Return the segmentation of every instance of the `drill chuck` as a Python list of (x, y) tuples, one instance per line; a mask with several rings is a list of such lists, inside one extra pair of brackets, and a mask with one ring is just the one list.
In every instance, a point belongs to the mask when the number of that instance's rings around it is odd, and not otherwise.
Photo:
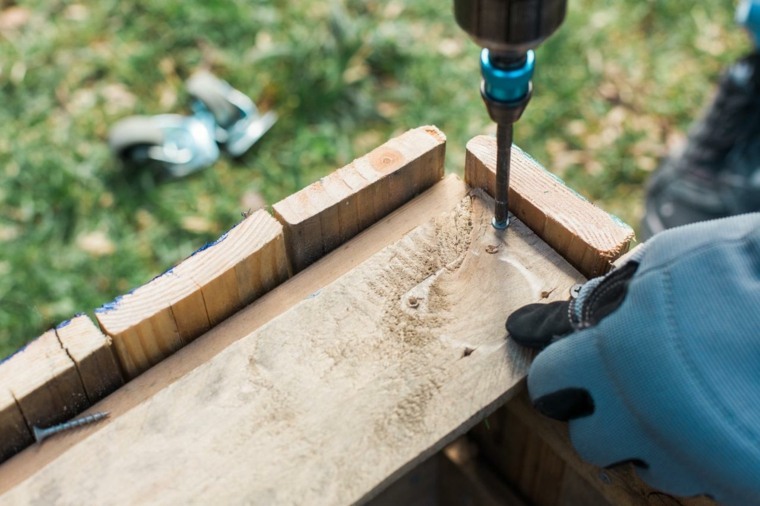
[(493, 100), (504, 102), (513, 102), (521, 100), (529, 91), (535, 63), (535, 56), (532, 50), (528, 51), (525, 58), (515, 65), (506, 68), (499, 66), (499, 62), (492, 61), (489, 50), (484, 48), (481, 54), (481, 68), (484, 84), (484, 90), (487, 96)]
[(567, 0), (454, 0), (454, 12), (457, 24), (469, 34), (480, 47), (487, 48), (494, 52), (523, 54), (528, 50), (536, 47), (559, 28), (565, 17)]
[(506, 64), (502, 61), (494, 61), (488, 49), (484, 49), (481, 53), (481, 71), (482, 75), (481, 94), (490, 116), (497, 124), (514, 123), (520, 118), (532, 95), (532, 77), (534, 69), (535, 59), (533, 51), (529, 50), (523, 58), (519, 58), (511, 64)]

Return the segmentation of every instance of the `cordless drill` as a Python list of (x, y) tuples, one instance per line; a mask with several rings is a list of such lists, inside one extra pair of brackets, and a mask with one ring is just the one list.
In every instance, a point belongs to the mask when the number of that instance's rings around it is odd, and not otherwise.
[(508, 193), (513, 125), (521, 116), (531, 97), (535, 56), (533, 50), (559, 27), (564, 19), (566, 11), (566, 0), (454, 0), (454, 10), (456, 21), (483, 49), (480, 56), (482, 77), (481, 94), (491, 118), (497, 125), (497, 162), (494, 218), (492, 222), (495, 228), (502, 230), (508, 228)]

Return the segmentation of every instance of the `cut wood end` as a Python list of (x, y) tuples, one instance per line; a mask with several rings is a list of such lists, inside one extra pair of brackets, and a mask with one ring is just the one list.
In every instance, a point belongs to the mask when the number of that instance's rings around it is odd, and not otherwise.
[[(574, 240), (583, 244), (601, 258), (612, 261), (627, 250), (628, 246), (634, 235), (633, 229), (618, 218), (604, 211), (567, 186), (559, 177), (546, 170), (543, 166), (517, 146), (512, 147), (512, 179), (509, 190), (518, 197), (511, 202), (521, 201), (541, 210), (544, 214), (535, 218), (554, 221), (566, 233), (571, 234)], [(476, 186), (490, 190), (495, 183), (496, 147), (496, 138), (491, 136), (481, 135), (473, 138), (467, 144), (466, 182), (472, 186)], [(544, 223), (536, 223), (530, 217), (511, 207), (510, 209), (539, 235), (548, 240), (544, 235)]]
[[(67, 381), (73, 377), (78, 377), (73, 360), (69, 356), (61, 344), (54, 329), (50, 329), (31, 342), (21, 351), (2, 364), (2, 377), (7, 378), (8, 387), (15, 398), (22, 402), (40, 390), (45, 391), (60, 382), (64, 385), (70, 385)], [(63, 391), (67, 397), (83, 395), (83, 391)], [(41, 405), (40, 409), (51, 409)], [(65, 403), (67, 399), (59, 399)]]
[(173, 267), (147, 283), (95, 309), (95, 315), (103, 331), (113, 336), (123, 332), (169, 310), (170, 306), (177, 301), (182, 299), (195, 292), (198, 288), (185, 276), (176, 274)]
[(418, 130), (422, 130), (436, 139), (439, 143), (446, 143), (447, 139), (446, 135), (437, 127), (433, 125), (428, 125), (417, 128)]
[[(266, 211), (262, 209), (253, 213), (239, 222), (215, 241), (204, 246), (188, 257), (176, 266), (175, 270), (179, 275), (190, 274), (197, 274), (201, 269), (205, 269), (205, 275), (212, 275), (233, 266), (256, 250), (275, 239), (278, 235), (282, 234), (282, 225)], [(195, 279), (196, 283), (202, 283), (203, 279)]]
[(81, 314), (69, 320), (58, 325), (55, 330), (62, 345), (76, 362), (81, 361), (91, 354), (98, 351), (100, 348), (109, 346), (109, 340), (92, 321), (87, 315)]
[[(342, 168), (276, 203), (272, 206), (275, 217), (286, 225), (299, 225), (370, 186), (377, 181), (423, 155), (444, 145), (446, 141), (446, 135), (435, 126), (422, 126), (408, 131), (388, 141)], [(443, 173), (441, 156), (440, 173)], [(338, 192), (337, 187), (345, 189)], [(326, 191), (329, 185), (331, 191)], [(337, 183), (336, 178), (342, 180)]]

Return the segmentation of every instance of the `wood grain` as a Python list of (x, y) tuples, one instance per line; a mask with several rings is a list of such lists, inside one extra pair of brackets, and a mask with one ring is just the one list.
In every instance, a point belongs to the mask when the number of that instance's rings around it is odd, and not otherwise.
[[(343, 504), (367, 498), (456, 437), (505, 400), (523, 376), (531, 355), (505, 339), (504, 318), (514, 309), (534, 300), (565, 297), (569, 287), (582, 277), (518, 221), (504, 238), (490, 226), (490, 203), (469, 197), (427, 222), (267, 324), (236, 341), (208, 361), (94, 431), (2, 496), (2, 501), (12, 504), (55, 498), (63, 502), (113, 503), (140, 502), (148, 498), (166, 503), (212, 500), (219, 502)], [(130, 487), (123, 486), (125, 475), (130, 477)]]
[(443, 177), (443, 165), (445, 153), (445, 135), (435, 127), (429, 126), (414, 129), (392, 139), (378, 148), (298, 192), (273, 205), (275, 217), (284, 225), (289, 254), (294, 270), (298, 272), (331, 251), (417, 195), (429, 188)]
[(481, 424), (473, 433), (474, 438), (479, 441), (481, 450), (488, 452), (489, 459), (502, 474), (509, 477), (519, 492), (539, 506), (579, 506), (587, 504), (625, 506), (646, 505), (715, 506), (714, 502), (704, 497), (686, 498), (676, 497), (654, 490), (643, 482), (635, 473), (631, 465), (619, 466), (613, 469), (603, 469), (581, 460), (573, 449), (568, 436), (567, 424), (558, 422), (541, 415), (532, 408), (527, 397), (527, 392), (523, 390), (501, 409), (488, 418), (488, 426)]
[[(451, 175), (420, 196), (389, 215), (307, 269), (266, 294), (207, 333), (163, 361), (159, 367), (152, 368), (123, 386), (96, 406), (97, 410), (109, 412), (114, 419), (143, 403), (191, 371), (207, 362), (233, 343), (243, 338), (356, 267), (387, 246), (399, 240), (415, 228), (428, 221), (431, 217), (451, 209), (467, 194), (467, 188), (456, 176)], [(84, 431), (75, 431), (48, 441), (44, 445), (32, 448), (19, 454), (0, 468), (0, 494), (34, 474), (41, 468), (57, 459), (61, 454), (80, 442), (90, 433), (101, 429), (105, 425), (99, 424)]]
[(259, 296), (289, 277), (289, 268), (281, 225), (264, 211), (260, 210), (247, 217), (222, 237), (193, 254), (174, 268), (133, 291), (96, 310), (96, 316), (103, 331), (112, 338), (119, 363), (127, 378), (131, 379), (175, 352)]
[[(634, 235), (633, 230), (627, 225), (584, 199), (517, 147), (513, 145), (509, 194), (511, 211), (537, 234), (588, 278), (598, 276), (609, 270), (613, 261), (626, 252)], [(477, 136), (468, 143), (465, 167), (465, 181), (472, 187), (485, 189), (492, 196), (495, 188), (496, 143), (495, 137)]]

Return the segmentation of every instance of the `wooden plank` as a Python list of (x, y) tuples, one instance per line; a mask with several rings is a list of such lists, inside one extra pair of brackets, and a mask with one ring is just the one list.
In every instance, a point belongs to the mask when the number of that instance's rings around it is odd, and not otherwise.
[(440, 506), (442, 497), (439, 492), (441, 468), (443, 462), (442, 453), (437, 453), (416, 466), (377, 495), (363, 504), (367, 506)]
[(0, 423), (3, 436), (0, 446), (0, 454), (8, 457), (24, 446), (32, 442), (31, 433), (31, 426), (44, 427), (67, 420), (87, 407), (88, 401), (83, 384), (74, 363), (62, 347), (54, 329), (50, 330), (31, 342), (24, 348), (0, 364), (0, 391), (2, 391), (0, 413)]
[[(0, 464), (33, 442), (33, 436), (14, 397), (7, 385), (4, 377), (0, 376), (0, 380), (2, 383), (2, 388), (0, 388), (0, 435)], [(3, 366), (0, 362), (0, 373), (3, 369)]]
[(123, 381), (112, 351), (106, 338), (86, 316), (78, 316), (37, 338), (20, 351), (0, 363), (0, 458), (1, 463), (33, 442), (31, 427), (35, 425), (43, 427), (70, 419), (97, 400), (116, 389)]
[[(609, 270), (613, 261), (626, 252), (634, 235), (630, 227), (581, 197), (516, 146), (513, 146), (509, 194), (511, 211), (582, 273), (589, 278), (600, 275)], [(477, 136), (468, 143), (465, 167), (465, 181), (472, 187), (484, 189), (493, 196), (495, 185), (496, 143), (495, 137)]]
[(477, 447), (465, 437), (461, 437), (440, 452), (432, 456), (401, 477), (365, 504), (369, 506), (468, 506), (528, 506), (525, 502), (502, 480), (477, 457)]
[(124, 380), (118, 365), (114, 351), (111, 346), (111, 339), (104, 335), (86, 315), (79, 315), (56, 327), (55, 331), (62, 347), (73, 361), (80, 377), (88, 399), (88, 405), (93, 404), (123, 385)]
[(532, 502), (540, 506), (629, 505), (654, 505), (711, 506), (714, 502), (704, 497), (688, 498), (674, 497), (648, 487), (635, 473), (630, 465), (622, 466), (612, 469), (603, 469), (583, 461), (578, 457), (569, 440), (567, 425), (542, 416), (531, 407), (524, 390), (488, 419), (488, 425), (480, 424), (472, 434), (480, 443), (480, 449), (486, 453), (490, 461), (505, 476), (511, 479), (515, 487)]
[(478, 448), (465, 436), (446, 447), (441, 454), (440, 475), (440, 504), (447, 506), (475, 505), (482, 506), (527, 506), (526, 502), (485, 464), (478, 456)]
[[(467, 187), (453, 174), (339, 248), (309, 268), (263, 296), (203, 336), (162, 362), (160, 367), (152, 368), (123, 386), (99, 404), (97, 409), (110, 412), (114, 419), (147, 400), (191, 371), (204, 364), (234, 342), (244, 337), (348, 272), (388, 245), (400, 239), (433, 216), (450, 209), (466, 195)], [(75, 431), (62, 438), (56, 438), (48, 441), (34, 452), (23, 452), (0, 468), (0, 495), (58, 457), (85, 437), (85, 432)], [(99, 424), (87, 430), (100, 430), (104, 424)]]
[(411, 130), (389, 141), (366, 155), (298, 192), (284, 199), (273, 206), (275, 216), (285, 227), (289, 257), (296, 273), (353, 237), (358, 233), (421, 193), (440, 180), (444, 174), (445, 135), (435, 127), (428, 126)]
[[(525, 227), (516, 221), (504, 237), (490, 226), (491, 204), (469, 197), (408, 234), (264, 326), (248, 334), (157, 393), (89, 433), (87, 438), (68, 448), (2, 496), (9, 504), (49, 499), (45, 492), (53, 490), (61, 502), (137, 502), (160, 491), (163, 502), (211, 499), (218, 502), (348, 503), (369, 497), (466, 430), (511, 395), (511, 390), (523, 377), (531, 354), (505, 339), (504, 317), (530, 300), (561, 298), (581, 276)], [(188, 355), (179, 353), (166, 362), (183, 362)], [(216, 328), (226, 335), (233, 329), (225, 323)], [(129, 475), (131, 487), (120, 486)]]
[(215, 242), (201, 249), (172, 269), (137, 289), (96, 310), (96, 316), (103, 331), (112, 338), (118, 359), (127, 379), (133, 378), (167, 357), (287, 278), (289, 273), (282, 226), (264, 211), (260, 210), (248, 217)]

